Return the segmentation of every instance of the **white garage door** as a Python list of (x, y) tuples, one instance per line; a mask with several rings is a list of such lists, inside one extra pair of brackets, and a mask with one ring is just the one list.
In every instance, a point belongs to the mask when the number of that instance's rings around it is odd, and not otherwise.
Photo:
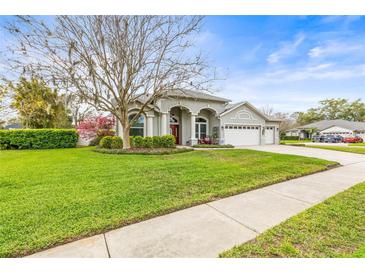
[(260, 143), (260, 127), (258, 126), (243, 126), (245, 125), (235, 126), (230, 126), (226, 125), (224, 129), (224, 133), (225, 141), (226, 144), (231, 144), (236, 146), (243, 145), (259, 145)]
[(274, 144), (274, 136), (275, 128), (273, 127), (266, 127), (265, 130), (265, 144)]

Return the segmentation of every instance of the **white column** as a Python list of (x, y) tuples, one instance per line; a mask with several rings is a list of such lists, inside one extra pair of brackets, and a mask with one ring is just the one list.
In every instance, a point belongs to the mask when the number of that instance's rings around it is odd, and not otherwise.
[(160, 133), (161, 131), (161, 136), (164, 135), (168, 134), (167, 133), (167, 114), (169, 113), (161, 113), (161, 121), (160, 126), (161, 124), (161, 128)]
[(195, 128), (196, 126), (196, 117), (197, 115), (193, 113), (191, 113), (191, 131), (190, 144), (193, 145), (197, 144), (197, 140), (195, 136), (196, 134)]
[(147, 132), (146, 136), (153, 136), (153, 120), (154, 116), (147, 115), (147, 128), (146, 132), (147, 130), (146, 134)]

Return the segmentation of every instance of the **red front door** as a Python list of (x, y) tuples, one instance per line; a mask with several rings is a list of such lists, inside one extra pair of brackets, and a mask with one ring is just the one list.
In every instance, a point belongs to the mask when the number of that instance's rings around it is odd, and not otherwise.
[(170, 129), (171, 133), (175, 138), (176, 140), (176, 144), (179, 144), (179, 125), (170, 125)]

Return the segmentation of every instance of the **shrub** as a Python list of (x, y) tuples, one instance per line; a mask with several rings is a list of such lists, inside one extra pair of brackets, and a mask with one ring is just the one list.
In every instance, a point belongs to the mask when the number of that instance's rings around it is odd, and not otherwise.
[(176, 146), (176, 141), (174, 136), (172, 135), (165, 135), (161, 137), (162, 147), (164, 147), (171, 148)]
[(117, 136), (113, 136), (112, 138), (111, 145), (111, 149), (122, 149), (123, 147), (123, 141), (121, 137)]
[(76, 147), (78, 139), (78, 135), (75, 129), (20, 129), (18, 130), (0, 130), (0, 149), (42, 149), (63, 148), (67, 148)]
[(144, 141), (144, 137), (138, 136), (133, 136), (135, 137), (131, 137), (132, 141), (131, 143), (131, 147), (142, 148), (143, 148), (145, 143)]
[(103, 137), (100, 141), (99, 146), (100, 144), (100, 147), (108, 149), (111, 149), (112, 141), (113, 141), (113, 137), (111, 136), (107, 136)]
[(153, 136), (152, 139), (153, 143), (153, 147), (156, 148), (160, 148), (162, 144), (161, 137), (162, 136)]
[[(149, 148), (147, 149), (156, 148), (175, 148), (175, 139), (173, 135), (167, 135), (163, 136), (155, 136), (151, 137), (149, 136), (145, 137), (139, 136), (130, 136), (130, 144), (131, 148)], [(123, 142), (121, 138), (116, 136), (112, 137), (111, 136), (107, 136), (102, 138), (99, 144), (101, 148), (112, 149), (122, 149), (123, 145)]]
[(151, 137), (144, 137), (144, 148), (153, 148), (153, 138)]

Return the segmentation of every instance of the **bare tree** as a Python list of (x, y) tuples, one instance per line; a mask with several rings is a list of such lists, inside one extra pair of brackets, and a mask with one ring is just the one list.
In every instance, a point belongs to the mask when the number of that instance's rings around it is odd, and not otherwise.
[(273, 116), (274, 114), (274, 109), (268, 105), (267, 105), (263, 107), (262, 107), (261, 111), (266, 115), (269, 116)]
[[(176, 89), (187, 90), (206, 90), (210, 80), (206, 73), (208, 68), (200, 54), (193, 50), (193, 35), (199, 31), (202, 20), (199, 16), (57, 16), (53, 22), (45, 22), (33, 17), (19, 17), (19, 22), (6, 27), (16, 38), (18, 47), (12, 49), (14, 54), (10, 61), (13, 69), (22, 69), (24, 74), (37, 75), (52, 82), (56, 86), (70, 92), (77, 93), (80, 98), (93, 106), (99, 111), (107, 111), (112, 113), (121, 123), (123, 130), (124, 148), (129, 148), (129, 130), (140, 114), (148, 108), (155, 99), (160, 97), (170, 90)], [(140, 101), (139, 111), (130, 122), (128, 119), (128, 105)]]
[(70, 94), (65, 94), (61, 96), (62, 99), (64, 104), (69, 111), (72, 118), (72, 124), (76, 127), (78, 126), (79, 122), (92, 115), (95, 114), (95, 110), (93, 106), (85, 103), (82, 98), (79, 97), (77, 93), (68, 93)]

